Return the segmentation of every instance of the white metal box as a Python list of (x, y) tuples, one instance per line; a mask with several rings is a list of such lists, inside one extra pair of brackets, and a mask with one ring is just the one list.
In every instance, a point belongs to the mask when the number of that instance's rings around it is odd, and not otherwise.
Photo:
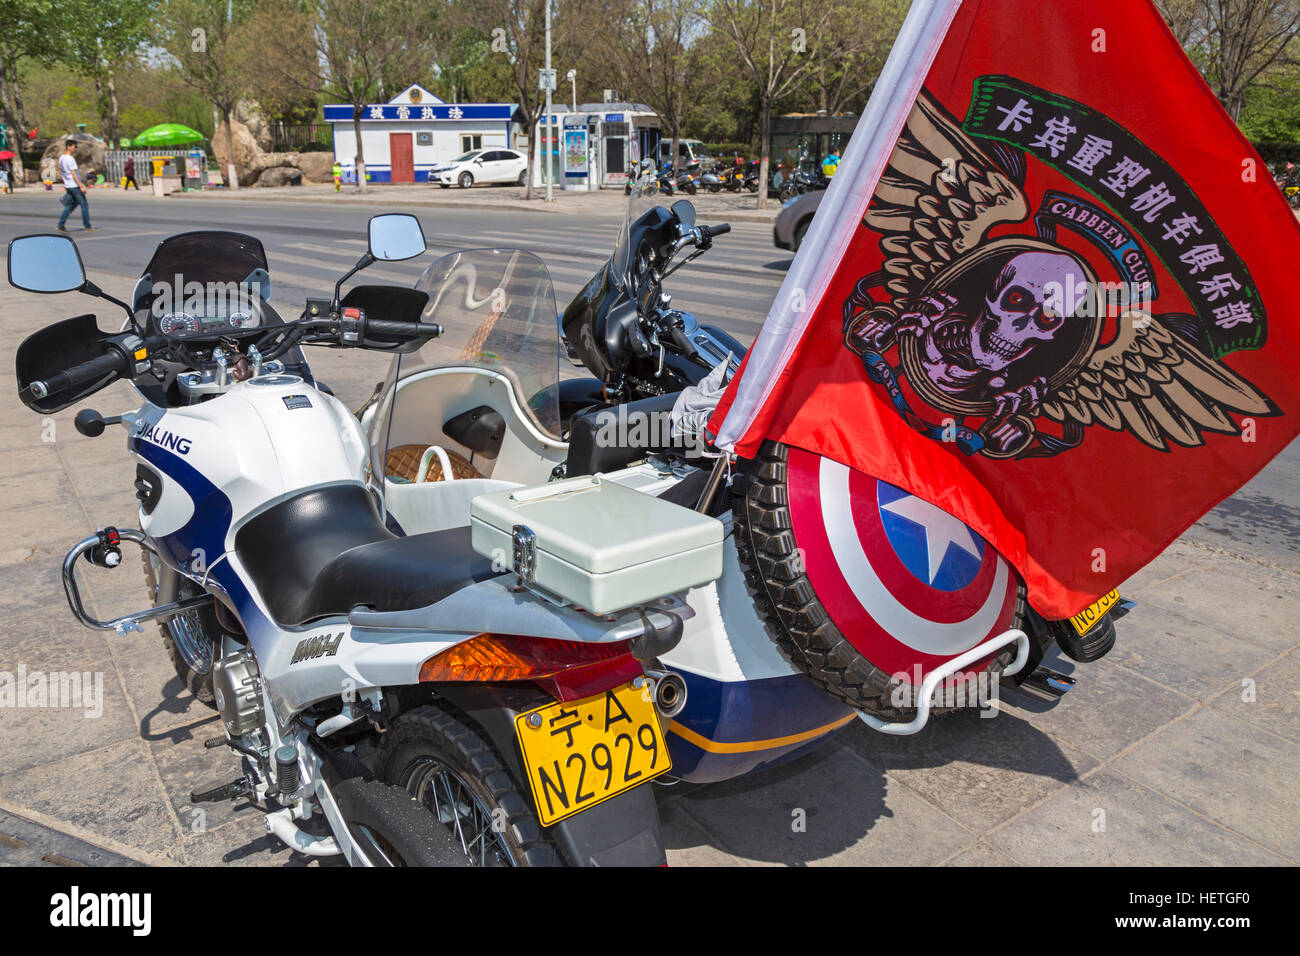
[(471, 504), (472, 543), (476, 552), (514, 568), (532, 585), (598, 615), (629, 608), (715, 580), (721, 575), (723, 527), (719, 520), (593, 475), (533, 486), (490, 493), (475, 497)]

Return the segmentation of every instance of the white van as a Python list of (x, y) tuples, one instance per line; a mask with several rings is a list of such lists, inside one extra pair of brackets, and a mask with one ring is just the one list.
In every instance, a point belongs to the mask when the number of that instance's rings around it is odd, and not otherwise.
[[(679, 139), (679, 166), (685, 166), (697, 161), (702, 171), (708, 171), (713, 169), (715, 162), (714, 158), (702, 142), (697, 139), (684, 139)], [(659, 161), (661, 166), (670, 162), (672, 142), (670, 138), (662, 138), (659, 145)]]

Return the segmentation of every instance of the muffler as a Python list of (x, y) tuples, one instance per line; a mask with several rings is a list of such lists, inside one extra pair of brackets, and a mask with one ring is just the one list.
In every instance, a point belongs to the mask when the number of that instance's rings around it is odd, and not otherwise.
[(654, 683), (653, 697), (656, 710), (665, 718), (675, 717), (684, 709), (687, 699), (687, 689), (684, 679), (676, 673), (656, 670), (646, 670), (646, 677)]

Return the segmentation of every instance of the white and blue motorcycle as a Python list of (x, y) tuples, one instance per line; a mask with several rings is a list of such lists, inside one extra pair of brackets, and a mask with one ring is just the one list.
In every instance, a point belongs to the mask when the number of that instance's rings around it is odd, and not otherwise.
[[(243, 771), (236, 780), (191, 796), (196, 801), (243, 799), (263, 805), (268, 830), (302, 854), (344, 855), (351, 864), (662, 864), (665, 858), (650, 781), (671, 770), (665, 731), (681, 700), (681, 683), (653, 666), (683, 633), (680, 593), (719, 574), (721, 529), (714, 520), (663, 502), (643, 536), (650, 546), (697, 552), (666, 575), (641, 556), (606, 575), (608, 528), (646, 521), (639, 502), (600, 487), (558, 482), (559, 494), (514, 496), (521, 481), (451, 480), (461, 455), (421, 451), (421, 486), (432, 467), (446, 469), (448, 494), (418, 506), (425, 526), (395, 533), (379, 471), (358, 418), (312, 379), (300, 347), (364, 348), (412, 355), (444, 330), (423, 320), (463, 277), (430, 270), (419, 289), (358, 285), (340, 298), (343, 281), (375, 260), (406, 260), (426, 250), (417, 219), (389, 214), (369, 221), (369, 250), (327, 298), (310, 299), (299, 319), (281, 320), (268, 301), (270, 276), (261, 243), (248, 235), (211, 231), (187, 233), (162, 241), (127, 304), (88, 282), (75, 244), (67, 236), (37, 235), (14, 239), (9, 248), (9, 282), (30, 292), (85, 292), (121, 306), (129, 317), (119, 332), (102, 332), (92, 314), (70, 318), (28, 336), (15, 357), (20, 399), (38, 414), (54, 413), (123, 378), (139, 394), (139, 408), (110, 418), (88, 409), (76, 415), (77, 430), (91, 437), (120, 424), (135, 463), (139, 529), (106, 527), (71, 549), (63, 565), (69, 606), (83, 624), (124, 634), (160, 620), (166, 648), (191, 691), (219, 711), (225, 732), (206, 743), (242, 754)], [(525, 355), (521, 374), (485, 362), (437, 390), (456, 446), (536, 484), (546, 482), (563, 446), (544, 426), (554, 379), (532, 394)], [(119, 567), (127, 544), (142, 548), (155, 606), (111, 621), (96, 620), (82, 605), (77, 569)], [(534, 295), (539, 276), (518, 258), (515, 270), (495, 276), (486, 289), (497, 337), (545, 316), (554, 334), (554, 303)], [(554, 511), (576, 501), (593, 531), (557, 557)], [(453, 329), (447, 340), (477, 356), (492, 330)], [(478, 497), (506, 523), (485, 512), (470, 531), (470, 498)], [(394, 436), (407, 426), (388, 403), (383, 422)], [(485, 403), (509, 411), (506, 425), (477, 411)]]

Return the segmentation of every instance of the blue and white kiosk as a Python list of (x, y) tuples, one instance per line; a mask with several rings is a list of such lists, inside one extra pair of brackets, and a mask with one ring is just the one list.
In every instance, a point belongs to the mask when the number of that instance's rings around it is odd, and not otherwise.
[[(491, 147), (512, 148), (514, 135), (514, 105), (503, 103), (448, 104), (416, 83), (386, 103), (365, 106), (361, 121), (363, 156), (370, 183), (403, 183), (428, 182), (429, 170), (470, 150)], [(332, 125), (334, 156), (343, 169), (344, 182), (355, 182), (356, 140), (352, 105), (331, 104), (323, 106), (324, 120)]]

